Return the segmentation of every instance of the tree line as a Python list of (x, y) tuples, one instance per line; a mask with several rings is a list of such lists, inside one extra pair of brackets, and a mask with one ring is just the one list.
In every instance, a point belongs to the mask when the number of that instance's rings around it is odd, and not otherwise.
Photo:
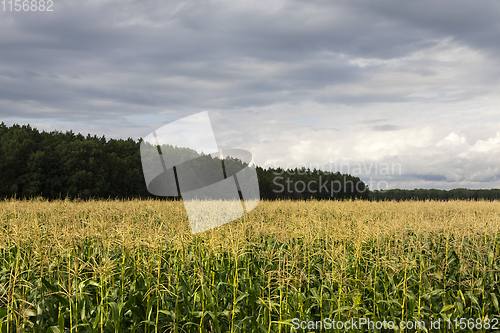
[[(40, 131), (28, 125), (15, 125), (8, 127), (2, 122), (0, 126), (0, 198), (22, 198), (43, 197), (48, 199), (67, 198), (71, 199), (106, 198), (148, 198), (156, 197), (148, 192), (143, 174), (140, 152), (141, 139), (137, 140), (109, 139), (102, 137), (57, 131), (48, 132)], [(461, 188), (450, 190), (429, 189), (370, 191), (368, 187), (360, 178), (345, 174), (306, 169), (263, 168), (256, 166), (261, 198), (269, 200), (282, 199), (344, 199), (391, 200), (451, 200), (455, 199), (476, 200), (491, 200), (500, 199), (500, 189), (476, 190)], [(201, 156), (193, 149), (161, 146), (162, 152), (172, 155), (195, 158)], [(245, 165), (239, 160), (228, 160), (224, 164), (227, 168), (242, 169)]]
[(458, 188), (449, 190), (429, 189), (415, 189), (411, 190), (403, 189), (393, 189), (381, 191), (371, 191), (369, 195), (369, 199), (374, 201), (393, 200), (397, 201), (414, 200), (437, 200), (441, 201), (454, 200), (496, 200), (500, 199), (500, 189), (477, 189)]
[[(28, 125), (14, 125), (9, 127), (2, 122), (0, 126), (0, 198), (24, 198), (41, 197), (49, 199), (66, 198), (72, 199), (77, 198), (85, 199), (92, 198), (146, 198), (155, 197), (148, 192), (142, 170), (140, 147), (142, 140), (107, 139), (102, 137), (57, 131), (48, 132), (40, 131)], [(270, 200), (277, 199), (323, 199), (368, 198), (368, 187), (357, 177), (346, 175), (302, 169), (288, 170), (270, 168), (266, 169), (256, 166), (261, 198)], [(194, 150), (169, 146), (161, 146), (162, 152), (193, 157), (200, 155)], [(224, 163), (228, 168), (242, 162), (232, 160)]]

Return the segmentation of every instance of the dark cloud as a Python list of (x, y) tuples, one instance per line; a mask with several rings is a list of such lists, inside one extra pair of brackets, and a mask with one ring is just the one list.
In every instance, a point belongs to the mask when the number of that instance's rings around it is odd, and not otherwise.
[(415, 177), (415, 178), (427, 181), (447, 181), (447, 178), (443, 175), (424, 174), (417, 174), (411, 175), (410, 173), (409, 177)]
[(387, 124), (385, 125), (381, 125), (373, 126), (370, 128), (374, 131), (393, 131), (400, 130), (404, 127), (400, 126)]
[(500, 24), (497, 17), (500, 12), (500, 3), (489, 1), (470, 2), (465, 0), (436, 2), (428, 0), (406, 3), (391, 1), (382, 1), (374, 2), (368, 1), (358, 2), (352, 5), (362, 6), (384, 19), (392, 21), (404, 30), (413, 28), (427, 32), (437, 38), (448, 37), (476, 48), (497, 52), (499, 47), (497, 41), (500, 37)]
[[(489, 50), (496, 48), (498, 4), (490, 3), (483, 7), (467, 2), (440, 2), (445, 6), (426, 1), (405, 4), (392, 1), (330, 2), (317, 1), (307, 2), (290, 1), (278, 10), (269, 9), (273, 4), (250, 8), (228, 2), (207, 1), (195, 4), (149, 1), (140, 3), (110, 1), (102, 3), (56, 2), (53, 13), (3, 12), (7, 19), (1, 23), (0, 44), (2, 62), (0, 68), (0, 97), (14, 102), (31, 100), (60, 109), (84, 109), (106, 117), (106, 109), (99, 112), (84, 102), (94, 99), (124, 104), (156, 108), (166, 107), (182, 108), (187, 106), (217, 108), (261, 106), (279, 102), (315, 100), (321, 103), (343, 103), (347, 104), (394, 101), (405, 102), (407, 97), (394, 92), (353, 94), (338, 88), (334, 94), (321, 91), (328, 87), (363, 82), (379, 71), (381, 66), (361, 68), (349, 62), (353, 58), (393, 59), (435, 46), (442, 39), (447, 37)], [(434, 70), (421, 67), (407, 70), (433, 76)]]
[(390, 120), (386, 118), (378, 118), (376, 119), (368, 119), (360, 121), (358, 121), (355, 123), (362, 124), (371, 124), (379, 122), (384, 122)]

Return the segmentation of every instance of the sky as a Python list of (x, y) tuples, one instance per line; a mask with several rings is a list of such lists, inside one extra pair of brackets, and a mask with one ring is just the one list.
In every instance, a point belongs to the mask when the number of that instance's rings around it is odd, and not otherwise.
[(500, 182), (500, 1), (430, 1), (340, 0), (276, 1), (272, 0), (162, 1), (71, 1), (53, 0), (52, 11), (15, 11), (0, 4), (0, 121), (8, 125), (27, 124), (45, 131), (58, 130), (116, 138), (143, 138), (156, 129), (181, 118), (208, 111), (218, 147), (244, 149), (252, 152), (255, 164), (265, 167), (309, 167), (350, 173), (371, 184), (370, 189), (408, 188), (499, 188)]

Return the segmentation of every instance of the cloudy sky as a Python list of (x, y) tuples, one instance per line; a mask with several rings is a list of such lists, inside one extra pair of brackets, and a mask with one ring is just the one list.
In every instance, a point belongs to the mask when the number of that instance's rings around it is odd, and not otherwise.
[(500, 1), (367, 1), (275, 1), (271, 0), (167, 1), (54, 1), (51, 12), (26, 12), (0, 8), (0, 120), (7, 124), (29, 124), (41, 130), (68, 130), (113, 138), (144, 138), (153, 130), (169, 122), (203, 111), (209, 112), (219, 147), (247, 149), (253, 153), (256, 164), (263, 166), (324, 166), (357, 175), (367, 182), (373, 180), (372, 188), (492, 188), (500, 186)]

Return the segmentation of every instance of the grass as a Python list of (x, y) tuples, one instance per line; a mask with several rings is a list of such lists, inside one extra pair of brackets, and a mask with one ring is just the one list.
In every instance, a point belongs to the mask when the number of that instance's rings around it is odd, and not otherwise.
[[(0, 202), (0, 332), (320, 332), (381, 332), (405, 330), (362, 327), (354, 330), (311, 329), (321, 322), (358, 320), (365, 317), (373, 321), (422, 321), (426, 326), (420, 332), (489, 332), (500, 318), (498, 299), (500, 292), (499, 247), (500, 201), (452, 201), (448, 202), (288, 201), (262, 202), (249, 215), (216, 229), (192, 235), (182, 203), (155, 200), (105, 201), (81, 201), (7, 200)], [(441, 320), (440, 329), (430, 329), (430, 322)], [(306, 329), (293, 330), (299, 320)], [(485, 323), (490, 325), (488, 329), (477, 329)]]

